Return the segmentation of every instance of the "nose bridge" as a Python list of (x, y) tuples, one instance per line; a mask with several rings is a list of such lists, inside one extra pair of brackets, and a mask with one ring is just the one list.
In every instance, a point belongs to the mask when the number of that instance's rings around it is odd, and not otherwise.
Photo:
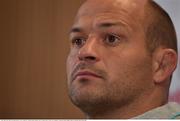
[(80, 53), (86, 53), (89, 54), (87, 53), (91, 54), (95, 54), (97, 50), (97, 46), (98, 42), (96, 37), (94, 36), (89, 36), (89, 37), (86, 41), (86, 42), (82, 48), (80, 49)]
[(78, 57), (80, 61), (84, 61), (90, 63), (95, 63), (99, 61), (100, 59), (98, 51), (99, 46), (98, 45), (98, 40), (97, 40), (98, 38), (92, 36), (88, 36), (90, 37), (88, 38), (83, 46), (83, 47), (80, 48), (78, 55)]

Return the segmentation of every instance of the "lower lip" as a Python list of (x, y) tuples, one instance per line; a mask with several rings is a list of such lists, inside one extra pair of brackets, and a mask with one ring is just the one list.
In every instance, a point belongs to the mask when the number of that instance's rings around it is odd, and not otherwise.
[(75, 79), (75, 80), (78, 79), (85, 79), (88, 78), (86, 79), (91, 78), (100, 78), (100, 77), (93, 75), (78, 75)]

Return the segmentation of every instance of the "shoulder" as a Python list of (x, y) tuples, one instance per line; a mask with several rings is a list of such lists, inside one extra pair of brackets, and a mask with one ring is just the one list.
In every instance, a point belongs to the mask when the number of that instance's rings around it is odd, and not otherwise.
[(160, 107), (156, 108), (144, 113), (145, 114), (140, 115), (134, 118), (137, 119), (180, 119), (180, 105), (178, 103), (172, 102), (170, 102)]

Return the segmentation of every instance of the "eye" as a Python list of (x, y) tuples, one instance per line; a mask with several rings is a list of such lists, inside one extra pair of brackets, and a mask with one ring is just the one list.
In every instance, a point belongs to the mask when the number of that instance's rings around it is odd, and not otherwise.
[(104, 39), (105, 44), (112, 46), (117, 46), (115, 45), (119, 44), (120, 40), (120, 37), (117, 35), (111, 34), (109, 34), (105, 36), (105, 41)]
[(72, 45), (79, 47), (83, 46), (84, 45), (86, 40), (83, 38), (74, 38), (72, 41)]

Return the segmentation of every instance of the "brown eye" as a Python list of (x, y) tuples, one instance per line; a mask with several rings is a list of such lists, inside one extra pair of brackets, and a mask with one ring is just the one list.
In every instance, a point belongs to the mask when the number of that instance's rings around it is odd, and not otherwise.
[(119, 37), (116, 35), (110, 34), (106, 36), (104, 41), (105, 41), (106, 44), (112, 46), (116, 46), (120, 41), (120, 37)]
[(85, 42), (85, 39), (81, 38), (75, 38), (77, 39), (73, 39), (72, 42), (73, 45), (79, 47), (83, 46)]

